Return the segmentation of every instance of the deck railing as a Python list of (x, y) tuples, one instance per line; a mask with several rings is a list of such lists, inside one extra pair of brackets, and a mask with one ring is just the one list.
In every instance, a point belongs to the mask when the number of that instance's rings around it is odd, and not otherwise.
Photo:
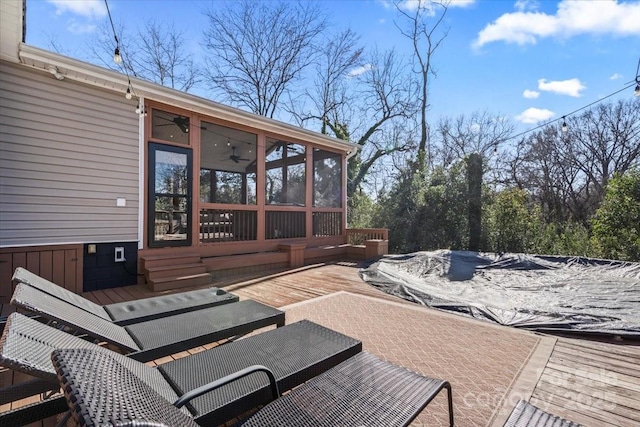
[(203, 209), (200, 213), (200, 243), (214, 242), (237, 241), (248, 241), (257, 239), (257, 211), (214, 209)]
[(367, 240), (379, 240), (388, 241), (388, 229), (378, 228), (380, 229), (372, 228), (364, 228), (362, 229), (347, 229), (347, 243), (353, 245), (364, 245)]

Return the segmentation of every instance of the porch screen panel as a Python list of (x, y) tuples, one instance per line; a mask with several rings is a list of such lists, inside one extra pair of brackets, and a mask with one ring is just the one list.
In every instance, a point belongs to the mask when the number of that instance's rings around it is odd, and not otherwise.
[(249, 205), (257, 205), (256, 190), (256, 158), (257, 136), (251, 133), (202, 121), (201, 126), (200, 181), (199, 198), (201, 203), (209, 203)]
[(306, 188), (306, 146), (299, 144), (289, 143), (281, 140), (267, 139), (266, 154), (266, 182), (265, 195), (267, 204), (274, 205), (305, 206)]
[(152, 138), (188, 145), (189, 141), (190, 123), (189, 117), (184, 116), (174, 113), (154, 109), (152, 112), (151, 127)]
[(314, 149), (313, 154), (313, 206), (324, 208), (338, 208), (342, 207), (342, 157), (340, 153), (336, 153), (319, 149)]

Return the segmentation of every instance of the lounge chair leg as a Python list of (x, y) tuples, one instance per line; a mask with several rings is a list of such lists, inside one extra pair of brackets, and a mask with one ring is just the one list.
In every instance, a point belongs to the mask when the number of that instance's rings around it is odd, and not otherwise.
[(447, 390), (448, 401), (449, 411), (449, 417), (450, 427), (454, 427), (453, 403), (452, 400), (452, 391), (451, 386), (449, 382), (445, 382), (444, 386)]

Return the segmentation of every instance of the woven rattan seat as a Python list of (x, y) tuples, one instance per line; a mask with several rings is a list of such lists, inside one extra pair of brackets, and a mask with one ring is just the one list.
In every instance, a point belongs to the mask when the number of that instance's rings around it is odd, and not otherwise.
[(201, 309), (238, 301), (239, 297), (216, 287), (147, 298), (101, 306), (79, 295), (53, 283), (19, 266), (15, 271), (12, 280), (29, 285), (88, 312), (119, 325), (126, 325)]
[[(176, 395), (194, 389), (251, 365), (260, 364), (266, 366), (276, 374), (276, 379), (281, 390), (288, 390), (327, 370), (361, 351), (361, 342), (308, 321), (299, 322), (242, 339), (161, 365), (162, 369), (152, 369), (127, 357), (36, 321), (18, 313), (14, 313), (9, 316), (6, 328), (0, 341), (0, 365), (36, 376), (48, 382), (57, 381), (50, 357), (52, 350), (64, 348), (91, 349), (97, 352), (107, 354), (127, 367), (146, 384), (172, 402)], [(260, 401), (267, 402), (271, 395), (268, 381), (265, 377), (255, 375), (239, 381), (230, 386), (193, 400), (187, 407), (190, 413), (199, 423), (232, 418), (252, 408)], [(16, 420), (33, 422), (33, 418), (10, 418), (0, 413), (0, 425), (17, 425)], [(20, 414), (25, 417), (30, 414)]]
[(580, 427), (580, 424), (575, 423), (554, 415), (552, 415), (523, 400), (520, 400), (510, 415), (504, 426), (507, 427)]
[(137, 360), (148, 361), (199, 346), (208, 343), (243, 334), (271, 325), (283, 326), (285, 319), (284, 312), (254, 301), (248, 300), (180, 314), (124, 326), (119, 326), (108, 320), (98, 317), (39, 290), (23, 284), (18, 284), (12, 298), (11, 303), (95, 338), (117, 346)]
[[(407, 426), (420, 412), (443, 388), (447, 388), (449, 399), (450, 425), (453, 421), (450, 385), (446, 382), (427, 378), (380, 360), (367, 353), (360, 353), (329, 370), (264, 407), (246, 421), (245, 426), (362, 426)], [(51, 356), (73, 416), (80, 425), (102, 425), (108, 423), (121, 425), (152, 426), (175, 426), (217, 425), (221, 420), (217, 419), (209, 423), (195, 422), (131, 373), (127, 368), (108, 356), (91, 350), (71, 349), (55, 351)]]

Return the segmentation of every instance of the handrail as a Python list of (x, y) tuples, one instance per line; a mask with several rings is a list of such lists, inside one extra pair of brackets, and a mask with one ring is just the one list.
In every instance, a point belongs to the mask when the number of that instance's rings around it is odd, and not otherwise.
[(352, 229), (347, 229), (347, 243), (354, 245), (362, 245), (365, 241), (370, 240), (388, 240), (388, 229), (382, 228), (357, 228)]

